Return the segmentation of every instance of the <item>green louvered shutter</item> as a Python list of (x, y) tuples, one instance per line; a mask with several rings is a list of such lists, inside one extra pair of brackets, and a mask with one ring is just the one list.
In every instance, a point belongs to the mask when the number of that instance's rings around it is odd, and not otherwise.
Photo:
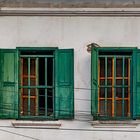
[(58, 119), (72, 119), (74, 116), (74, 50), (72, 49), (58, 49), (57, 51), (56, 49), (55, 64), (55, 105), (54, 103), (55, 109), (55, 117)]
[(0, 118), (17, 118), (18, 116), (18, 55), (17, 51), (13, 49), (14, 50), (6, 49), (1, 49), (0, 52)]
[(140, 118), (140, 50), (136, 50), (134, 53), (133, 58), (133, 118)]
[(92, 47), (91, 52), (91, 113), (93, 116), (95, 120), (97, 117), (97, 107), (98, 109), (97, 105), (98, 101), (98, 95), (97, 97), (98, 91), (98, 52), (96, 48)]

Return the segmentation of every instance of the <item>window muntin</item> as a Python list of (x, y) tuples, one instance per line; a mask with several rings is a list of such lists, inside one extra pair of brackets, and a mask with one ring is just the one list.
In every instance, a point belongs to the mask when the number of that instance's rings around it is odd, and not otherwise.
[(20, 87), (20, 115), (21, 117), (28, 116), (35, 116), (52, 117), (54, 116), (54, 58), (53, 51), (50, 51), (45, 53), (43, 52), (32, 52), (34, 53), (28, 52), (26, 55), (26, 52), (21, 52), (20, 59), (20, 73), (21, 71), (20, 78), (20, 82), (21, 80)]
[(131, 58), (130, 56), (120, 55), (99, 55), (98, 62), (98, 67), (99, 71), (98, 76), (98, 112), (100, 116), (107, 117), (129, 117), (130, 115), (130, 62)]

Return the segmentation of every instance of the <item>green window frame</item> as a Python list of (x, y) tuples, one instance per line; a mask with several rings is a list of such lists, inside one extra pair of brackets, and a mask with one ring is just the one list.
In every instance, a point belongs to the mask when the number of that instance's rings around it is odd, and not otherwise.
[[(140, 117), (140, 96), (139, 94), (140, 90), (139, 86), (140, 78), (140, 59), (140, 50), (134, 47), (103, 47), (99, 48), (94, 46), (95, 45), (91, 45), (91, 115), (92, 113), (94, 119), (112, 119), (118, 120), (131, 119), (136, 119)], [(126, 73), (130, 76), (125, 76), (125, 71), (126, 69), (125, 64), (127, 60), (127, 64), (129, 63), (130, 67), (128, 68), (129, 72)], [(120, 99), (121, 110), (119, 116), (118, 113), (119, 108), (117, 108), (117, 103), (119, 99)], [(121, 77), (117, 77), (116, 70), (117, 72), (119, 68), (122, 75)], [(118, 93), (117, 87), (121, 89), (120, 96), (121, 94), (121, 98), (116, 98), (119, 94)], [(109, 70), (112, 70), (112, 76), (108, 78), (108, 71), (111, 72)], [(127, 87), (128, 94), (127, 94), (129, 98), (126, 98), (125, 95), (126, 91), (125, 90)], [(108, 91), (109, 87), (111, 89), (110, 93), (112, 93), (109, 98), (108, 96), (109, 92)], [(108, 86), (109, 79), (112, 79), (112, 84)], [(118, 85), (118, 78), (121, 78), (121, 84)], [(104, 71), (104, 75), (102, 78), (100, 75), (101, 70), (103, 74), (103, 70)], [(121, 60), (119, 66), (117, 66), (118, 64), (118, 60)], [(108, 101), (112, 103), (108, 107)], [(127, 107), (126, 108), (125, 102), (128, 101)], [(109, 62), (112, 68), (109, 69)], [(100, 102), (100, 101), (102, 100), (103, 101), (102, 106)], [(127, 85), (125, 82), (128, 81)], [(102, 91), (100, 91), (101, 89), (103, 87)], [(102, 64), (99, 63), (102, 61)], [(104, 98), (99, 97), (101, 96)]]
[(131, 56), (125, 55), (112, 55), (114, 56), (108, 55), (99, 55), (98, 62), (98, 71), (99, 69), (98, 77), (98, 114), (100, 114), (100, 117), (109, 117), (120, 118), (118, 117), (125, 118), (125, 117), (128, 118), (130, 117), (130, 89), (131, 91), (130, 82), (131, 75), (130, 77), (131, 70), (130, 72), (131, 66)]
[[(49, 47), (35, 47), (37, 48), (29, 47), (19, 47), (15, 49), (0, 49), (0, 60), (1, 66), (0, 71), (0, 82), (1, 80), (0, 89), (1, 90), (0, 97), (1, 101), (0, 106), (0, 118), (28, 119), (52, 119), (74, 119), (74, 49), (61, 49)], [(48, 85), (47, 73), (48, 67), (47, 63), (50, 58), (52, 65), (52, 85)], [(44, 89), (43, 93), (44, 99), (42, 100), (44, 109), (43, 111), (43, 115), (39, 114), (39, 110), (41, 107), (39, 109), (39, 101), (38, 99), (40, 94), (38, 89)], [(52, 91), (52, 95), (53, 97), (51, 102), (53, 111), (51, 115), (48, 115), (48, 111), (47, 102), (50, 102), (49, 95), (47, 95), (50, 90)], [(44, 72), (44, 79), (45, 85), (38, 84), (39, 80), (38, 75), (40, 65), (44, 69), (43, 71), (40, 69), (40, 76), (41, 72)], [(24, 96), (27, 100), (23, 106), (21, 104), (21, 95), (26, 88), (27, 91)], [(27, 69), (27, 73), (22, 77), (21, 75), (22, 71), (21, 67)], [(23, 111), (21, 108), (24, 106), (26, 106), (23, 116)], [(26, 59), (26, 64), (22, 65), (22, 61), (25, 61)], [(43, 60), (42, 65), (38, 64)], [(28, 69), (24, 66), (27, 64)], [(34, 101), (36, 98), (36, 102)]]
[[(54, 58), (53, 51), (50, 52), (53, 54), (49, 55), (33, 55), (31, 51), (31, 54), (26, 55), (26, 51), (25, 53), (24, 51), (25, 55), (20, 54), (20, 70), (21, 74), (20, 79), (20, 104), (20, 116), (24, 118), (25, 117), (32, 117), (36, 116), (50, 118), (54, 118)], [(48, 72), (49, 70), (49, 74)]]

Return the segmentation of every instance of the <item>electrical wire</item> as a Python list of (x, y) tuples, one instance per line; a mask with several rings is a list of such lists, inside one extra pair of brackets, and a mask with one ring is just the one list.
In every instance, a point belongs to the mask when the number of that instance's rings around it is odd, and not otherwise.
[[(37, 138), (36, 138), (22, 134), (10, 131), (2, 129), (0, 129), (0, 131), (1, 131), (11, 134), (23, 137), (30, 139), (36, 140), (40, 140)], [(1, 127), (1, 126), (0, 125), (0, 127)], [(5, 126), (5, 128), (6, 128), (6, 127)]]
[[(70, 97), (69, 98), (67, 97), (57, 97), (55, 96), (56, 101), (57, 99), (58, 98), (59, 100), (59, 102), (64, 101), (67, 99), (67, 101), (73, 100), (74, 99), (76, 101), (78, 100), (84, 102), (82, 101), (91, 102), (95, 102), (98, 100), (94, 99), (95, 100), (91, 99), (76, 98), (71, 97), (73, 98)], [(9, 106), (13, 105), (11, 104), (6, 103), (8, 104), (4, 103), (3, 105), (1, 101), (0, 105), (1, 107), (0, 109), (3, 113), (6, 109), (7, 111), (16, 112), (16, 109), (13, 109), (9, 108)], [(80, 117), (80, 116), (82, 117), (84, 116), (85, 118), (85, 115), (90, 116), (91, 112), (92, 111), (78, 110), (74, 110), (75, 114)], [(73, 89), (84, 90), (96, 90), (98, 89), (83, 88), (75, 88)], [(74, 114), (72, 113), (71, 113), (67, 110), (57, 110), (55, 111), (60, 111), (64, 113), (65, 113)], [(11, 90), (0, 90), (2, 92), (11, 92), (16, 93), (13, 89), (13, 91)], [(12, 107), (16, 108), (14, 107), (18, 106), (18, 104), (13, 104), (15, 105)], [(52, 96), (47, 96), (48, 98), (51, 97), (52, 99)], [(50, 110), (53, 108), (48, 108), (48, 110)], [(137, 105), (138, 105), (138, 103), (134, 103)], [(23, 111), (26, 113), (29, 113), (25, 111)], [(104, 102), (106, 102), (105, 100)]]
[[(90, 131), (88, 132), (97, 131), (103, 131), (118, 132), (140, 132), (140, 131), (136, 131), (132, 130), (134, 131), (128, 130), (112, 130), (114, 129), (108, 130), (106, 130), (102, 129), (104, 130), (98, 129), (100, 130), (96, 129), (92, 130), (94, 129), (80, 129), (70, 128), (72, 129), (66, 128), (61, 128), (57, 130), (72, 131)], [(91, 111), (75, 110), (73, 111), (76, 113), (82, 113), (80, 114), (76, 114), (77, 117), (83, 117), (84, 115), (84, 118), (86, 114), (87, 116), (85, 117), (90, 116), (92, 115), (86, 113), (90, 113)], [(35, 138), (21, 134), (20, 134), (13, 132), (1, 129), (0, 130), (1, 131), (2, 131), (16, 135), (21, 136), (32, 139), (37, 140), (39, 139)], [(96, 101), (98, 100), (88, 99), (79, 98), (75, 98), (74, 99), (74, 100), (88, 101), (90, 102), (94, 101)], [(92, 90), (98, 90), (98, 89), (82, 88), (73, 88), (76, 90), (85, 90), (83, 91), (87, 90), (91, 91)], [(75, 118), (74, 120), (82, 122), (90, 122), (92, 121), (87, 119), (83, 120), (82, 120)], [(5, 108), (5, 106), (3, 106), (3, 109), (0, 109), (1, 110), (8, 109), (6, 110), (13, 111), (15, 112), (16, 111), (8, 108)], [(9, 90), (0, 90), (0, 91), (5, 92), (14, 92), (15, 94), (15, 91)], [(64, 97), (62, 98), (58, 97), (60, 100), (61, 101), (65, 99), (62, 99), (66, 97)], [(64, 111), (65, 113), (68, 111), (64, 110), (57, 110), (60, 111)], [(134, 93), (139, 93), (137, 92), (131, 92), (131, 94)], [(6, 126), (0, 126), (1, 127), (8, 127)], [(53, 96), (49, 96), (47, 97), (51, 97)], [(74, 98), (71, 98), (70, 98), (68, 99), (72, 99)], [(56, 96), (55, 98), (57, 98)], [(49, 108), (48, 109), (49, 111)]]

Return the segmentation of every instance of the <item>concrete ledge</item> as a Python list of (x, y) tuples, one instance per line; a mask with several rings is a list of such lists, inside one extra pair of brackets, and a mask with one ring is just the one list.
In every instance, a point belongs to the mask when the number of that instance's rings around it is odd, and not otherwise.
[(91, 125), (95, 128), (136, 128), (140, 123), (140, 121), (131, 120), (133, 121), (129, 120), (131, 121), (92, 121)]
[(46, 128), (59, 129), (61, 126), (61, 122), (59, 121), (21, 121), (17, 120), (19, 121), (13, 121), (11, 122), (13, 126), (13, 127), (18, 128)]
[(47, 9), (41, 10), (43, 9), (26, 9), (20, 8), (22, 9), (16, 8), (18, 9), (14, 8), (13, 9), (11, 8), (7, 9), (5, 8), (1, 8), (0, 11), (0, 16), (59, 16), (71, 16), (78, 17), (76, 16), (91, 17), (140, 17), (140, 9), (134, 9), (134, 8), (130, 10), (131, 9), (114, 9), (109, 8), (108, 10), (104, 9), (89, 9), (80, 9), (82, 10), (76, 9), (50, 9), (52, 10)]

